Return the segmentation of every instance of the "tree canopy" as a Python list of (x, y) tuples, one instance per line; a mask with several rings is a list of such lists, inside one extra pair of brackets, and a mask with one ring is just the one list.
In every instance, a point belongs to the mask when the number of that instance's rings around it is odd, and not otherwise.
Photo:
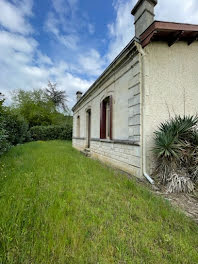
[(62, 91), (57, 89), (57, 85), (55, 82), (54, 84), (49, 81), (48, 83), (48, 87), (45, 89), (46, 97), (53, 102), (56, 108), (57, 109), (61, 109), (65, 112), (68, 112), (69, 110), (67, 105), (68, 99), (68, 95), (67, 97), (66, 91)]
[(44, 89), (40, 89), (29, 91), (21, 90), (16, 90), (13, 95), (13, 102), (14, 102), (12, 107), (27, 121), (30, 127), (43, 125), (45, 126), (55, 124), (53, 125), (65, 124), (68, 120), (69, 109), (67, 106), (67, 96), (65, 91), (61, 91), (57, 89), (57, 84), (52, 84), (49, 80), (48, 88)]

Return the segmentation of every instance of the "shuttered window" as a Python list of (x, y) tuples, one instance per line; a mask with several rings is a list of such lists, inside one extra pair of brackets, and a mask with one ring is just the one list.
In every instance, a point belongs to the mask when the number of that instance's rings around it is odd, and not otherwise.
[(100, 138), (103, 139), (112, 139), (112, 96), (108, 96), (101, 102), (100, 109)]

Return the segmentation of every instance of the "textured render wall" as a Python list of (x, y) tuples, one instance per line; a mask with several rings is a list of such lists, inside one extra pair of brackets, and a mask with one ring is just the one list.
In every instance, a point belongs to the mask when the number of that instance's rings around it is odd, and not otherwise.
[[(121, 67), (117, 70), (112, 71), (112, 76), (101, 86), (96, 89), (76, 110), (74, 114), (73, 146), (79, 149), (82, 149), (86, 147), (87, 128), (86, 127), (86, 113), (87, 109), (91, 108), (91, 137), (92, 139), (90, 148), (92, 156), (99, 159), (116, 166), (139, 177), (140, 175), (140, 146), (109, 143), (95, 141), (100, 139), (100, 102), (107, 96), (111, 94), (113, 97), (113, 140), (131, 140), (140, 143), (140, 90), (139, 86), (140, 82), (140, 75), (139, 54), (137, 54), (133, 57), (124, 61)], [(77, 116), (80, 115), (80, 139), (74, 138), (77, 136), (76, 132)], [(139, 155), (131, 155), (131, 153), (135, 152), (138, 147)]]
[(153, 133), (161, 122), (169, 119), (169, 115), (173, 116), (176, 114), (185, 115), (183, 114), (192, 115), (198, 113), (198, 43), (196, 42), (189, 46), (184, 42), (178, 42), (170, 47), (165, 43), (159, 43), (155, 42), (148, 45), (144, 50), (146, 54), (144, 57), (144, 75), (145, 73), (143, 94), (145, 126), (143, 127), (146, 138), (147, 168), (148, 171), (152, 172), (153, 162), (153, 158), (151, 153), (151, 149), (153, 145)]

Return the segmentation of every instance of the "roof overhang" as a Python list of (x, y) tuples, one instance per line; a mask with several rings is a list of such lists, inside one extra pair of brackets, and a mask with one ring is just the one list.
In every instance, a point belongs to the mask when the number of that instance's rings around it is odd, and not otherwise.
[(169, 46), (172, 46), (175, 42), (180, 41), (186, 41), (189, 45), (193, 43), (194, 41), (198, 40), (198, 25), (185, 24), (179, 23), (168, 22), (154, 21), (148, 28), (140, 37), (141, 44), (143, 48), (153, 41), (163, 41), (167, 42)]

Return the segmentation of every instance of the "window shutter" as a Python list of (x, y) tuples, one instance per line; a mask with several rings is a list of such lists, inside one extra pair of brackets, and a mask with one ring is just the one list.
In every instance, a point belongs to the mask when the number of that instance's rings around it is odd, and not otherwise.
[(102, 139), (102, 114), (103, 102), (101, 102), (100, 105), (100, 139)]
[(105, 105), (103, 100), (100, 105), (100, 137), (101, 139), (105, 139), (106, 137), (106, 110)]
[(113, 131), (113, 126), (112, 128), (113, 124), (113, 101), (112, 94), (109, 98), (110, 106), (110, 138), (112, 141), (113, 137), (112, 133)]

